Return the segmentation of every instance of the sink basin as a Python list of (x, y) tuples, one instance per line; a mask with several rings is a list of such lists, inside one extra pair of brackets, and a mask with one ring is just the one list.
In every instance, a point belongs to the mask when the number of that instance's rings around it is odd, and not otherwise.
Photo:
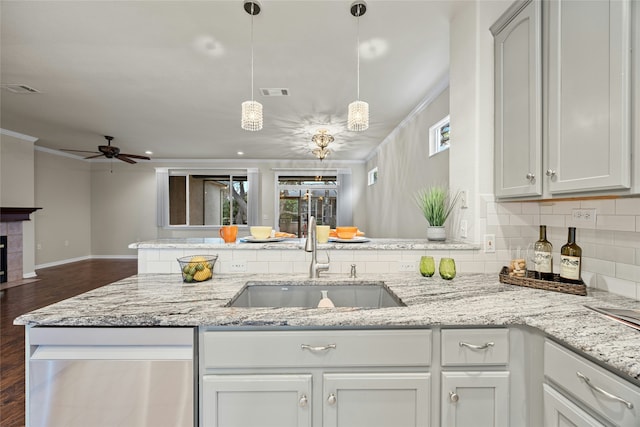
[(322, 296), (321, 291), (325, 291), (336, 307), (376, 308), (406, 306), (383, 282), (342, 282), (320, 283), (308, 281), (277, 281), (271, 282), (253, 281), (247, 283), (231, 300), (226, 307), (293, 307), (316, 308)]

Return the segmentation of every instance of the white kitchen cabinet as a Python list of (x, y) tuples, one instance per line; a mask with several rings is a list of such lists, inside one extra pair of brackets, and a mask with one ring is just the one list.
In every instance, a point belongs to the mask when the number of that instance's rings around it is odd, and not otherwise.
[(204, 375), (203, 380), (203, 406), (208, 409), (203, 413), (203, 426), (208, 427), (311, 427), (311, 411), (312, 375), (294, 375), (280, 374), (278, 375)]
[(544, 422), (546, 427), (605, 427), (605, 426), (565, 397), (548, 385), (544, 383), (543, 387), (544, 399)]
[(430, 373), (334, 373), (323, 375), (323, 427), (417, 427), (430, 425)]
[(541, 2), (531, 1), (515, 3), (491, 29), (494, 35), (495, 71), (495, 192), (497, 197), (524, 196), (542, 196), (542, 117), (541, 94), (542, 87), (541, 74)]
[(498, 198), (550, 198), (557, 196), (610, 193), (630, 194), (632, 162), (631, 149), (631, 116), (634, 106), (631, 93), (631, 0), (561, 0), (545, 2), (534, 0), (517, 2), (493, 25), (495, 60), (495, 138), (494, 143), (495, 193)]
[[(507, 369), (509, 362), (509, 328), (483, 328), (481, 329), (442, 329), (441, 334), (441, 363), (443, 370), (441, 374), (441, 423), (442, 427), (465, 426), (509, 426), (510, 395), (509, 391), (510, 373)], [(460, 371), (449, 371), (454, 368), (465, 369)]]
[(367, 330), (212, 331), (204, 330), (201, 334), (201, 388), (200, 411), (202, 424), (207, 427), (295, 426), (376, 427), (429, 427), (431, 420), (431, 375), (429, 371), (432, 348), (432, 331), (427, 329)]
[[(614, 375), (577, 354), (557, 344), (547, 340), (544, 347), (544, 371), (546, 383), (552, 387), (575, 405), (580, 407), (585, 412), (593, 414), (593, 418), (601, 418), (616, 426), (623, 427), (637, 427), (640, 419), (640, 388)], [(552, 408), (547, 408), (547, 399), (545, 399), (545, 414), (556, 410)]]
[(509, 427), (509, 372), (467, 372), (442, 372), (441, 411), (441, 426), (446, 427), (460, 427), (469, 426), (496, 427)]
[(630, 141), (630, 0), (600, 0), (594, 1), (558, 0), (549, 3), (548, 38), (548, 116), (549, 134), (546, 172), (550, 194), (599, 190), (626, 189), (630, 187), (631, 158)]

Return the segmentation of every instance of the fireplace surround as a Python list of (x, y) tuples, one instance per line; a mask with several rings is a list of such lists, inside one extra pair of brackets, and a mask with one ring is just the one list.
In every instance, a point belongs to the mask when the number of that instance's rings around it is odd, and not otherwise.
[(0, 207), (0, 236), (5, 238), (1, 240), (4, 245), (0, 254), (2, 264), (0, 269), (5, 273), (0, 276), (0, 283), (16, 281), (23, 279), (23, 229), (22, 222), (30, 220), (30, 214), (41, 208), (31, 207)]

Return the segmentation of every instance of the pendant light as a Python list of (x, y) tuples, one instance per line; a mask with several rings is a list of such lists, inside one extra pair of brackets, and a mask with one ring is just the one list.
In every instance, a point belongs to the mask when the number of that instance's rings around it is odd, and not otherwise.
[(350, 10), (351, 14), (357, 18), (357, 85), (357, 99), (348, 105), (348, 119), (347, 128), (351, 131), (365, 131), (369, 126), (369, 107), (368, 103), (360, 100), (360, 54), (359, 31), (359, 24), (360, 16), (364, 15), (366, 11), (366, 2), (359, 0), (352, 4)]
[(259, 4), (257, 1), (247, 0), (244, 3), (244, 10), (251, 15), (251, 100), (242, 103), (241, 125), (242, 129), (250, 131), (260, 131), (263, 127), (263, 109), (262, 104), (254, 100), (254, 67), (253, 24), (253, 17), (259, 14), (261, 9)]

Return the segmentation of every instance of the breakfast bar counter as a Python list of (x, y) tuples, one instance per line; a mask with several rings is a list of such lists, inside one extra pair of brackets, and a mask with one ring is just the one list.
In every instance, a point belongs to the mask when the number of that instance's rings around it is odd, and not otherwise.
[(443, 326), (519, 326), (536, 328), (551, 338), (579, 351), (591, 359), (635, 383), (640, 385), (640, 332), (594, 312), (584, 306), (640, 309), (640, 302), (598, 290), (590, 290), (586, 297), (532, 289), (499, 283), (497, 275), (463, 274), (448, 282), (438, 277), (425, 278), (416, 273), (363, 275), (355, 279), (348, 279), (343, 275), (328, 275), (311, 281), (328, 287), (375, 281), (381, 281), (405, 303), (405, 307), (372, 309), (358, 308), (246, 308), (225, 306), (248, 281), (310, 281), (306, 275), (291, 275), (215, 274), (212, 280), (186, 285), (178, 274), (143, 274), (131, 277), (23, 315), (15, 320), (15, 324), (32, 326), (119, 327), (200, 326), (230, 328), (308, 328), (319, 329), (408, 328)]

